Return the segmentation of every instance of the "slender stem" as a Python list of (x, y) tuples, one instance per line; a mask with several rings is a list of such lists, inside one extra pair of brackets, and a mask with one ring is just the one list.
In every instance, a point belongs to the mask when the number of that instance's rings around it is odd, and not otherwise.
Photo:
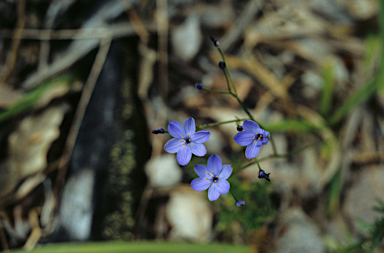
[(231, 189), (230, 192), (231, 194), (235, 200), (236, 203), (237, 199), (233, 193)]
[(259, 162), (257, 158), (255, 158), (255, 161), (260, 171), (261, 170), (262, 170), (260, 166)]
[[(226, 65), (226, 69), (230, 78), (231, 82), (232, 85), (235, 93), (237, 95), (236, 87), (235, 86), (231, 73), (227, 64)], [(226, 62), (225, 59), (224, 55), (220, 48), (218, 48), (218, 50), (224, 62)]]
[(232, 91), (229, 84), (229, 80), (226, 72), (225, 71), (224, 69), (223, 72), (225, 76), (228, 90), (229, 93), (232, 93)]
[(204, 124), (196, 127), (199, 129), (204, 129), (202, 128), (208, 127), (220, 125), (230, 123), (243, 121), (248, 119), (235, 119), (237, 120), (232, 120), (219, 122), (213, 123)]
[(231, 92), (230, 94), (235, 98), (236, 98), (236, 99), (245, 113), (247, 114), (250, 119), (256, 122), (252, 115), (250, 113), (245, 107), (243, 103), (241, 101), (237, 96), (237, 95)]
[(271, 139), (270, 139), (272, 146), (272, 150), (273, 148), (274, 155), (278, 156), (277, 149), (274, 141), (272, 135), (270, 135)]
[(204, 88), (202, 88), (202, 90), (215, 93), (226, 94), (232, 94), (230, 92), (224, 91), (220, 91), (212, 90)]
[(252, 162), (246, 165), (245, 165), (233, 173), (234, 174), (235, 174), (257, 163), (260, 170), (260, 167), (259, 162), (260, 162), (273, 158), (283, 158), (296, 155), (303, 151), (304, 150), (312, 146), (314, 146), (322, 142), (320, 141), (316, 141), (303, 147), (298, 149), (291, 152), (286, 153), (282, 154), (274, 154), (264, 157), (260, 159), (256, 159), (255, 162)]

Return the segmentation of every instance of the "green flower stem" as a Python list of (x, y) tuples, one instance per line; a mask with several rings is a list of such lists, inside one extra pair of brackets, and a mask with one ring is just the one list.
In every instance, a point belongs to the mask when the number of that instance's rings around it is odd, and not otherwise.
[(237, 119), (235, 120), (224, 121), (220, 122), (212, 123), (205, 124), (198, 126), (197, 127), (198, 130), (202, 129), (206, 127), (208, 127), (220, 125), (229, 123), (238, 122), (244, 121), (248, 119)]
[(235, 201), (236, 203), (237, 199), (233, 193), (231, 189), (229, 190)]
[[(235, 86), (231, 73), (227, 64), (224, 65), (226, 65), (226, 69), (228, 73), (229, 77), (231, 81), (231, 83), (233, 87), (235, 94), (237, 95), (236, 87)], [(226, 62), (225, 59), (223, 52), (221, 50), (219, 46), (218, 50), (221, 56), (223, 61)]]
[(276, 155), (278, 155), (276, 146), (272, 136), (272, 134), (270, 135), (271, 139), (270, 140), (271, 142), (274, 155), (278, 156)]
[(283, 158), (296, 155), (308, 148), (316, 145), (322, 142), (320, 141), (316, 141), (314, 142), (296, 150), (283, 154), (274, 154), (258, 159), (255, 158), (255, 162), (248, 163), (250, 164), (245, 165), (238, 170), (233, 173), (234, 174), (235, 174), (255, 164), (255, 163), (258, 165), (259, 169), (261, 169), (259, 163), (260, 162), (273, 158)]
[(258, 159), (255, 157), (255, 161), (260, 171), (261, 170), (262, 170), (259, 163)]
[(224, 91), (220, 91), (212, 90), (204, 88), (202, 88), (202, 90), (215, 93), (224, 94), (232, 94), (230, 92)]
[(249, 118), (257, 123), (256, 121), (250, 113), (246, 108), (237, 95), (231, 92), (230, 93), (235, 99), (236, 97), (236, 99), (245, 113), (249, 116)]

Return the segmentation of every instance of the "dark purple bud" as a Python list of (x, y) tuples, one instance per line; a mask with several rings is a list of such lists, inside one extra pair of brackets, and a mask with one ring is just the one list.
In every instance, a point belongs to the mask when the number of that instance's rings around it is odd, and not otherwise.
[(219, 43), (214, 36), (210, 35), (210, 38), (213, 43), (215, 47), (219, 47)]
[(199, 90), (202, 90), (203, 87), (201, 82), (196, 82), (195, 84), (195, 88)]
[(152, 131), (153, 134), (157, 134), (161, 133), (161, 134), (165, 133), (165, 130), (162, 128), (153, 130)]
[(237, 131), (240, 131), (238, 132), (243, 131), (243, 127), (240, 125), (237, 126)]
[(245, 205), (245, 201), (243, 200), (237, 200), (235, 204), (236, 204), (236, 206), (240, 207)]
[(272, 173), (267, 173), (269, 174), (265, 173), (265, 171), (264, 170), (260, 170), (259, 173), (258, 178), (264, 178), (268, 181), (270, 182), (270, 180), (269, 175)]
[(220, 68), (220, 69), (224, 70), (226, 66), (226, 63), (224, 61), (220, 61), (218, 65)]

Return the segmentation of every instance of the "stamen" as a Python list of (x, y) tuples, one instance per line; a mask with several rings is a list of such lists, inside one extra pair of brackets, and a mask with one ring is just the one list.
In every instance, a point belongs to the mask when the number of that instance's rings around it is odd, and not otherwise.
[(208, 178), (204, 178), (207, 180), (208, 180)]
[(212, 182), (209, 182), (210, 185)]

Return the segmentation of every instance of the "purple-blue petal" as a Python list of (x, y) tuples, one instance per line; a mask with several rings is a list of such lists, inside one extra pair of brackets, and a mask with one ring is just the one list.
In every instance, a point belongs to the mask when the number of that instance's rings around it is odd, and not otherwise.
[(260, 149), (261, 148), (256, 145), (258, 144), (254, 142), (248, 146), (247, 147), (245, 153), (245, 155), (247, 159), (251, 159), (255, 157), (259, 154)]
[(251, 132), (241, 131), (243, 132), (239, 132), (234, 136), (234, 140), (238, 145), (243, 146), (247, 146), (254, 141), (255, 134), (249, 133)]
[(220, 193), (218, 191), (217, 187), (217, 183), (212, 183), (211, 187), (209, 187), (208, 194), (208, 198), (210, 201), (214, 201), (218, 199), (220, 195)]
[(255, 122), (251, 120), (247, 120), (243, 122), (243, 129), (248, 132), (255, 134), (260, 131), (260, 129), (259, 125)]
[(233, 170), (233, 167), (230, 165), (226, 164), (222, 166), (222, 170), (219, 175), (219, 179), (221, 180), (225, 180), (228, 179), (231, 174)]
[(186, 136), (186, 132), (185, 134), (184, 128), (180, 123), (176, 121), (173, 121), (169, 123), (168, 127), (168, 131), (171, 136), (175, 138), (180, 138), (184, 136)]
[(180, 142), (181, 138), (172, 138), (174, 139), (170, 139), (165, 145), (164, 148), (166, 152), (171, 153), (177, 153), (180, 149), (182, 146)]
[(207, 173), (209, 173), (208, 167), (206, 165), (198, 164), (194, 166), (194, 169), (196, 173), (199, 177), (204, 178), (208, 177)]
[(208, 159), (207, 166), (208, 164), (208, 170), (212, 172), (213, 171), (215, 175), (219, 175), (219, 174), (222, 169), (222, 159), (217, 155), (211, 155)]
[(208, 183), (211, 181), (204, 179), (206, 178), (197, 178), (193, 180), (192, 180), (191, 184), (191, 188), (196, 191), (203, 191), (207, 189), (212, 184)]
[(197, 132), (192, 135), (191, 136), (191, 140), (196, 143), (202, 143), (206, 142), (209, 138), (210, 136), (210, 132), (208, 131), (199, 131)]
[(205, 146), (203, 144), (191, 142), (190, 145), (191, 150), (192, 154), (193, 154), (200, 157), (205, 156), (205, 155), (207, 152)]
[(188, 164), (191, 159), (192, 155), (192, 153), (190, 147), (183, 145), (177, 153), (177, 160), (179, 164), (183, 166)]
[(263, 136), (264, 138), (262, 140), (262, 144), (265, 145), (269, 142), (270, 134), (269, 132), (264, 130)]
[(191, 117), (189, 118), (188, 118), (184, 121), (184, 125), (185, 133), (190, 136), (191, 136), (195, 133), (196, 129), (195, 120)]
[(219, 194), (227, 194), (229, 192), (230, 186), (229, 182), (226, 180), (220, 180), (216, 183), (216, 188)]

